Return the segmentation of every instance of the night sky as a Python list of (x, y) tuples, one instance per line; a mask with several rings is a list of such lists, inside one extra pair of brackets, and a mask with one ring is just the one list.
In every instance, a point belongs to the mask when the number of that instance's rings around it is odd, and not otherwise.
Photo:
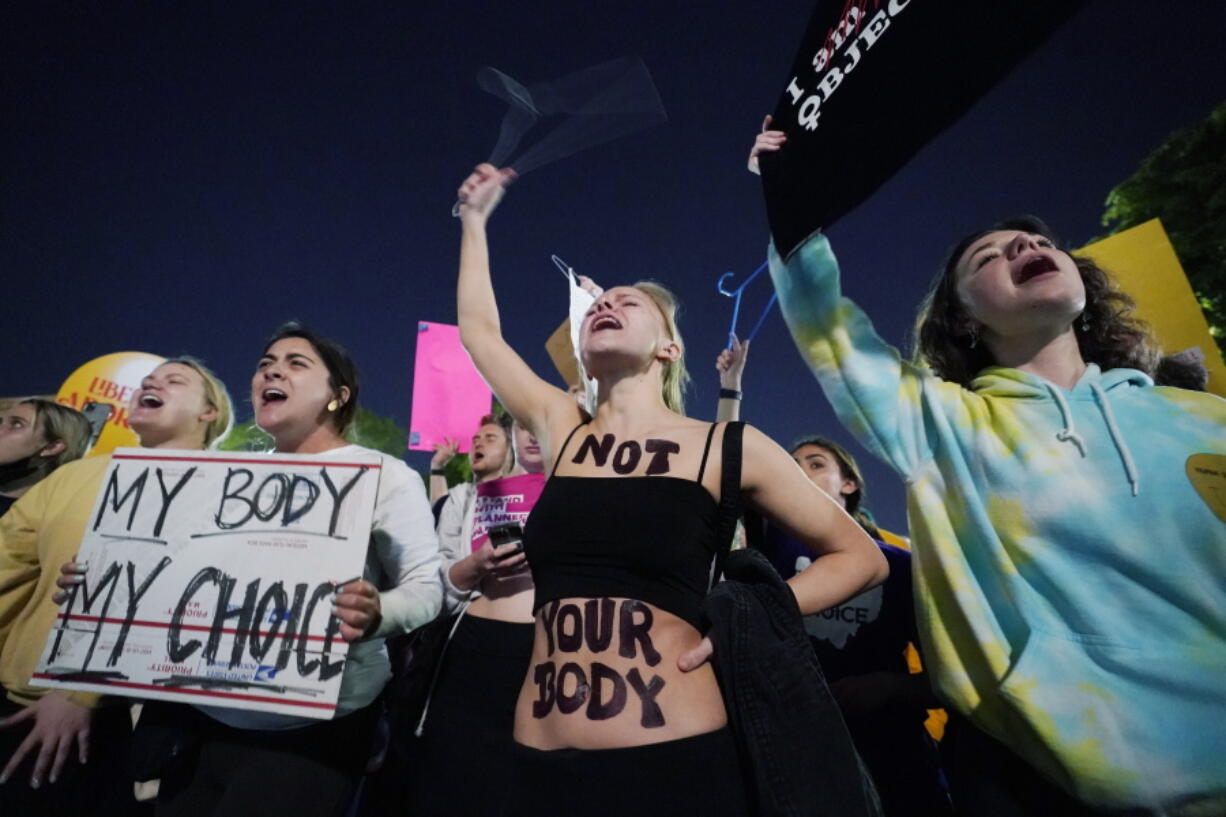
[[(764, 259), (767, 233), (758, 180), (743, 169), (761, 115), (773, 108), (812, 7), (809, 2), (457, 2), (442, 3), (22, 3), (0, 11), (3, 176), (0, 182), (1, 319), (6, 342), (0, 394), (53, 393), (72, 369), (100, 354), (128, 349), (201, 356), (224, 378), (248, 420), (247, 382), (265, 337), (284, 319), (298, 318), (346, 344), (363, 370), (363, 404), (407, 424), (416, 321), (453, 322), (459, 224), (448, 214), (459, 182), (492, 148), (504, 106), (475, 87), (475, 72), (489, 64), (524, 82), (550, 79), (628, 53), (645, 58), (669, 115), (668, 123), (535, 171), (516, 184), (490, 224), (494, 271), (507, 337), (538, 371), (552, 373), (542, 342), (565, 316), (567, 290), (548, 258), (554, 252), (605, 285), (655, 277), (679, 292), (694, 388), (688, 397), (691, 415), (712, 417), (718, 384), (713, 367), (732, 309), (714, 286), (723, 271), (749, 272)], [(1226, 3), (1091, 2), (1026, 63), (864, 205), (828, 231), (843, 264), (846, 292), (864, 305), (885, 337), (902, 344), (921, 295), (949, 245), (968, 230), (1021, 210), (1040, 214), (1074, 244), (1099, 234), (1104, 196), (1171, 132), (1202, 120), (1226, 95)], [(847, 441), (775, 313), (754, 343), (745, 380), (745, 418), (782, 442), (814, 430)], [(892, 473), (864, 455), (872, 510), (889, 528), (905, 528), (902, 488)], [(752, 320), (771, 293), (765, 275), (747, 295), (742, 321)], [(410, 454), (409, 463), (423, 468), (426, 454)]]

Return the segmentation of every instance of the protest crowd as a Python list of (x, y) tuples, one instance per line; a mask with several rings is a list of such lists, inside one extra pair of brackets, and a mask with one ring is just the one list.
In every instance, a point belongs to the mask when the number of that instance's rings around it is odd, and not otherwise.
[[(917, 314), (914, 360), (882, 341), (862, 306), (841, 295), (839, 265), (824, 232), (769, 252), (769, 271), (795, 345), (849, 434), (906, 482), (910, 530), (904, 538), (879, 529), (868, 510), (871, 487), (835, 429), (798, 429), (786, 448), (753, 427), (753, 395), (742, 388), (752, 343), (733, 337), (714, 357), (719, 404), (686, 407), (687, 353), (672, 292), (656, 281), (581, 283), (589, 304), (576, 327), (577, 382), (556, 384), (530, 367), (503, 337), (486, 228), (517, 174), (482, 163), (459, 185), (456, 210), (461, 237), (456, 299), (460, 339), (500, 407), (436, 448), (427, 484), (400, 459), (349, 442), (361, 390), (357, 364), (338, 342), (294, 322), (280, 326), (252, 356), (253, 421), (274, 440), (269, 461), (302, 462), (324, 481), (280, 475), (272, 511), (256, 496), (227, 531), (256, 518), (286, 528), (329, 501), (328, 542), (357, 515), (347, 497), (369, 502), (361, 575), (311, 584), (247, 585), (237, 565), (202, 569), (187, 596), (218, 599), (217, 625), (185, 625), (186, 601), (154, 644), (174, 662), (217, 662), (252, 651), (256, 675), (218, 685), (126, 685), (114, 662), (142, 618), (113, 612), (136, 604), (172, 556), (145, 573), (87, 560), (81, 544), (104, 516), (147, 494), (164, 503), (151, 542), (165, 546), (177, 518), (165, 512), (192, 472), (173, 486), (160, 470), (123, 493), (112, 455), (86, 456), (91, 428), (80, 412), (45, 399), (20, 399), (0, 411), (0, 815), (204, 815), (885, 815), (891, 817), (1050, 815), (1226, 815), (1226, 510), (1191, 474), (1225, 462), (1226, 405), (1186, 363), (1166, 357), (1108, 270), (1069, 252), (1043, 220), (1022, 215), (959, 238)], [(223, 383), (197, 358), (175, 357), (150, 368), (127, 407), (144, 456), (204, 463), (233, 425), (233, 403)], [(326, 718), (262, 705), (293, 671), (334, 684)], [(790, 146), (768, 118), (749, 155), (752, 171)], [(54, 655), (83, 648), (112, 658), (56, 675)], [(473, 479), (448, 485), (446, 465), (466, 447)], [(243, 508), (231, 462), (223, 508)], [(317, 610), (327, 629), (308, 637)]]

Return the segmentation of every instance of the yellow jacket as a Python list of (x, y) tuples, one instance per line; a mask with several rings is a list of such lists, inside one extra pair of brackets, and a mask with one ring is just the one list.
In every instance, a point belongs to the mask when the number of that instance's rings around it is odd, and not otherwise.
[[(29, 490), (0, 519), (0, 683), (10, 700), (28, 706), (50, 690), (28, 684), (59, 609), (52, 600), (61, 566), (78, 552), (97, 494), (110, 462), (110, 456), (96, 456), (64, 465)], [(80, 705), (96, 706), (100, 695), (73, 691), (69, 697)]]

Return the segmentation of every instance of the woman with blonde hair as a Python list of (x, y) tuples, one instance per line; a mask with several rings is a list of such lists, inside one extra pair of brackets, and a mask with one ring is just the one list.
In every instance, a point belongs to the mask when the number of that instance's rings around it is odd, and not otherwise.
[[(128, 815), (135, 808), (130, 777), (123, 768), (122, 757), (131, 729), (128, 707), (91, 693), (52, 691), (30, 685), (30, 678), (57, 613), (54, 596), (61, 565), (71, 560), (79, 545), (111, 457), (97, 456), (67, 464), (26, 492), (0, 520), (0, 682), (5, 696), (0, 701), (0, 784), (0, 814), (76, 813)], [(129, 404), (129, 421), (146, 449), (202, 449), (217, 441), (229, 429), (232, 413), (225, 387), (208, 369), (192, 358), (165, 360), (142, 379)]]
[(721, 530), (723, 477), (738, 482), (749, 503), (797, 533), (821, 558), (789, 583), (798, 605), (805, 613), (827, 608), (883, 580), (886, 561), (854, 521), (799, 473), (786, 453), (753, 428), (693, 421), (683, 415), (682, 390), (686, 377), (674, 298), (662, 286), (647, 282), (611, 288), (595, 300), (580, 328), (580, 354), (585, 371), (599, 383), (595, 415), (585, 414), (570, 395), (539, 378), (503, 339), (489, 269), (486, 224), (513, 173), (481, 164), (459, 189), (461, 237), (458, 312), (462, 342), (504, 406), (539, 440), (550, 475), (523, 534), (535, 586), (535, 643), (515, 714), (515, 761), (505, 814), (744, 815), (748, 803), (725, 707), (709, 658), (712, 647), (701, 631), (701, 603), (719, 572), (729, 544)]

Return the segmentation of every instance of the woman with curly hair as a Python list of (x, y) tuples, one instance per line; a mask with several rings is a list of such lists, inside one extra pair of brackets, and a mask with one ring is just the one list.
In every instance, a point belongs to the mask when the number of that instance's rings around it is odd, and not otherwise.
[[(920, 317), (917, 362), (907, 362), (878, 336), (859, 306), (841, 296), (838, 267), (825, 235), (815, 234), (784, 259), (771, 250), (771, 271), (792, 336), (843, 422), (872, 452), (894, 467), (907, 483), (921, 639), (938, 694), (965, 720), (954, 729), (950, 779), (955, 808), (966, 814), (1107, 813), (1221, 813), (1226, 806), (1226, 767), (1220, 762), (1221, 714), (1226, 708), (1226, 590), (1226, 510), (1211, 481), (1226, 473), (1226, 402), (1212, 395), (1153, 385), (1149, 372), (1158, 357), (1126, 299), (1095, 264), (1064, 252), (1042, 221), (1023, 217), (970, 234), (955, 246)], [(781, 149), (785, 136), (774, 131), (759, 136), (754, 152)]]

